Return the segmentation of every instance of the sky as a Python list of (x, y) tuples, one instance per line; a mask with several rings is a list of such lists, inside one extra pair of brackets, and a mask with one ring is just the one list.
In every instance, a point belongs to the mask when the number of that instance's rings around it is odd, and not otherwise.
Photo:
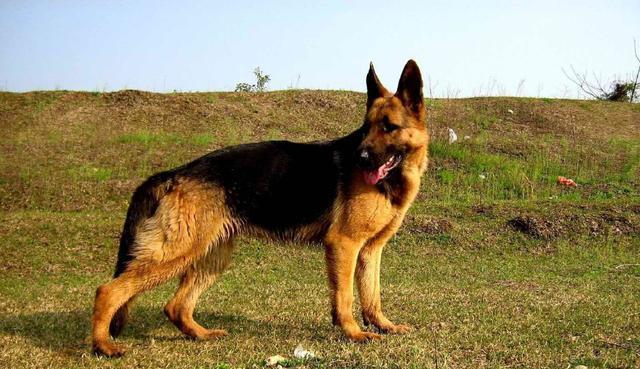
[(563, 75), (562, 68), (588, 72), (604, 80), (631, 75), (639, 66), (633, 55), (634, 36), (640, 44), (640, 0), (526, 1), (257, 1), (28, 1), (0, 0), (0, 91), (52, 90), (56, 89), (102, 91), (133, 89), (156, 91), (230, 91), (239, 82), (256, 82), (252, 72), (258, 66), (272, 78), (267, 87), (271, 90), (296, 88), (364, 91), (369, 62), (373, 62), (380, 80), (393, 91), (404, 63), (411, 58), (417, 61), (423, 73), (426, 96), (451, 97), (498, 95), (557, 97), (577, 97), (577, 88)]

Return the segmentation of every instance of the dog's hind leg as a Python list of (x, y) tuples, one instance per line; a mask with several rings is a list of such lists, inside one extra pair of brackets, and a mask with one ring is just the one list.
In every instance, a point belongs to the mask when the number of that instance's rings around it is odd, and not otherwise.
[(188, 266), (183, 259), (175, 259), (161, 264), (150, 264), (139, 267), (132, 263), (133, 267), (111, 281), (97, 288), (93, 316), (93, 328), (92, 332), (93, 342), (93, 349), (95, 353), (113, 357), (124, 355), (124, 350), (110, 341), (109, 336), (109, 325), (117, 310), (137, 295), (166, 281), (180, 273)]
[(132, 260), (127, 263), (125, 271), (110, 282), (97, 288), (93, 319), (93, 348), (96, 353), (111, 356), (121, 356), (124, 351), (109, 340), (109, 326), (117, 310), (138, 294), (183, 273), (198, 260), (208, 254), (210, 248), (229, 239), (231, 230), (224, 206), (224, 194), (220, 189), (198, 182), (184, 180), (176, 182), (172, 191), (166, 194), (159, 203), (154, 215), (139, 225), (135, 238), (135, 246), (132, 251)]
[(193, 314), (198, 298), (218, 277), (226, 268), (230, 262), (233, 249), (233, 241), (231, 240), (215, 245), (211, 246), (207, 254), (192, 264), (182, 276), (179, 287), (174, 296), (165, 307), (164, 311), (169, 320), (173, 323), (186, 335), (195, 339), (209, 339), (227, 335), (226, 331), (219, 329), (208, 329), (203, 327), (194, 320)]

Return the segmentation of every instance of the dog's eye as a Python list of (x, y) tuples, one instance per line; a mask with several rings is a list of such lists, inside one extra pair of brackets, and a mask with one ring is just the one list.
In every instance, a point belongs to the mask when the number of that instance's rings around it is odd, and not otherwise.
[(400, 128), (401, 127), (397, 125), (389, 122), (388, 119), (384, 118), (382, 122), (382, 128), (385, 133), (389, 133), (396, 130)]

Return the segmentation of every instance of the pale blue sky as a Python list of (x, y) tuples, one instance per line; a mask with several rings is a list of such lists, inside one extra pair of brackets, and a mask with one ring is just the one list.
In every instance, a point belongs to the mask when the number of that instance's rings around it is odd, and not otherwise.
[(157, 91), (211, 91), (232, 90), (239, 81), (253, 82), (252, 70), (258, 65), (271, 76), (270, 90), (298, 88), (364, 90), (368, 61), (373, 61), (383, 83), (393, 90), (406, 59), (414, 58), (432, 84), (436, 95), (463, 96), (493, 94), (516, 95), (519, 82), (525, 79), (522, 96), (575, 96), (577, 90), (563, 75), (561, 69), (572, 64), (579, 70), (590, 70), (605, 79), (634, 71), (637, 65), (633, 56), (633, 38), (640, 40), (640, 1), (549, 1), (346, 1), (342, 2), (264, 1), (47, 1), (2, 1), (0, 5), (0, 90), (16, 91), (55, 89), (90, 90), (115, 90), (130, 88)]

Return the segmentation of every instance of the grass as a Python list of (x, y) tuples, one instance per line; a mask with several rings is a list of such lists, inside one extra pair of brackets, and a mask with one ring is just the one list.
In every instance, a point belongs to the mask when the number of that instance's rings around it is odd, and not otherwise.
[(78, 181), (85, 180), (94, 180), (100, 182), (109, 180), (112, 176), (112, 171), (107, 168), (100, 168), (84, 166), (74, 167), (68, 170), (68, 175), (72, 178)]
[[(482, 199), (503, 200), (528, 200), (555, 197), (574, 197), (578, 194), (586, 200), (594, 200), (603, 196), (614, 197), (617, 190), (628, 191), (634, 195), (638, 195), (637, 190), (627, 185), (636, 181), (640, 175), (640, 143), (636, 140), (612, 140), (609, 144), (606, 154), (602, 159), (605, 163), (590, 160), (591, 152), (583, 151), (564, 141), (558, 141), (550, 147), (542, 145), (535, 151), (509, 155), (487, 152), (486, 147), (482, 142), (476, 143), (473, 139), (454, 145), (450, 145), (443, 141), (432, 142), (430, 146), (431, 157), (436, 165), (436, 177), (441, 185), (436, 189), (445, 192), (442, 200), (453, 201), (476, 202)], [(591, 187), (603, 185), (611, 190), (568, 192), (556, 185), (557, 176), (571, 174), (581, 185)], [(609, 169), (614, 166), (619, 167), (615, 172)], [(440, 162), (445, 163), (442, 167), (437, 166)]]
[[(0, 126), (7, 134), (0, 143), (0, 251), (4, 257), (0, 272), (0, 361), (1, 367), (127, 367), (228, 368), (263, 367), (266, 358), (278, 354), (288, 358), (282, 366), (300, 368), (503, 368), (546, 367), (640, 368), (640, 129), (640, 112), (635, 105), (548, 99), (489, 98), (428, 101), (431, 139), (430, 164), (420, 193), (401, 230), (385, 250), (382, 277), (384, 307), (391, 319), (416, 326), (415, 332), (364, 345), (346, 342), (330, 322), (322, 249), (312, 246), (279, 244), (248, 238), (240, 240), (231, 268), (202, 298), (195, 317), (206, 326), (226, 328), (231, 336), (212, 342), (195, 342), (184, 339), (162, 314), (162, 308), (176, 288), (172, 282), (138, 298), (132, 320), (119, 341), (130, 349), (122, 361), (92, 357), (89, 350), (90, 317), (95, 287), (110, 278), (128, 201), (137, 184), (153, 172), (175, 166), (225, 145), (276, 138), (303, 141), (337, 137), (356, 128), (362, 116), (365, 97), (358, 93), (296, 90), (261, 94), (209, 93), (152, 94), (135, 90), (113, 93), (45, 92), (20, 94), (0, 93)], [(319, 358), (306, 361), (292, 357), (298, 343), (315, 352)], [(555, 183), (559, 174), (577, 180), (578, 188), (562, 188)], [(446, 144), (447, 127), (455, 128), (460, 140), (452, 145)], [(529, 219), (514, 227), (513, 219)]]
[[(139, 132), (124, 134), (117, 137), (117, 142), (125, 144), (136, 145), (141, 145), (147, 147), (154, 146), (158, 146), (170, 144), (192, 144), (200, 146), (207, 146), (213, 144), (216, 140), (212, 134), (206, 133), (197, 134), (186, 136), (175, 134), (156, 134), (146, 131), (139, 131)], [(226, 133), (231, 137), (237, 139), (237, 137), (232, 136), (238, 133), (233, 132), (231, 133)]]
[(168, 143), (172, 141), (178, 141), (178, 137), (171, 135), (161, 135), (155, 134), (145, 131), (138, 132), (129, 134), (124, 134), (118, 137), (118, 142), (127, 144), (138, 143), (144, 145), (148, 145), (152, 143)]

